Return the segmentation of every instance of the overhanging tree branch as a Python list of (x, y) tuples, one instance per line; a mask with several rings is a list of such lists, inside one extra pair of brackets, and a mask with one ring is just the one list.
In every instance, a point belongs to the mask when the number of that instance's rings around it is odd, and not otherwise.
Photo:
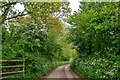
[(21, 14), (14, 16), (7, 18), (4, 20), (8, 20), (19, 17), (20, 16), (24, 16), (29, 14), (27, 13), (25, 14)]
[(9, 11), (10, 7), (10, 5), (8, 6), (7, 7), (2, 15), (2, 18), (0, 22), (0, 26), (3, 22), (4, 23), (5, 20)]
[(1, 6), (0, 7), (1, 8), (6, 7), (4, 6), (9, 6), (17, 3), (18, 2), (13, 2), (11, 3), (5, 4)]

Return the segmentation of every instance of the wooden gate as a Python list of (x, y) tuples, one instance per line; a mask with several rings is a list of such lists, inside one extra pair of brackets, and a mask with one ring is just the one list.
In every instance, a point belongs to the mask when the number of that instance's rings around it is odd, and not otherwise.
[[(19, 65), (8, 65), (10, 66), (6, 65), (0, 65), (0, 71), (1, 69), (0, 75), (0, 79), (7, 78), (9, 78), (5, 75), (15, 74), (18, 73), (16, 74), (21, 73), (22, 73), (23, 77), (24, 76), (25, 70), (25, 60), (0, 60), (0, 62), (1, 64), (6, 63), (17, 63), (15, 62), (20, 63), (21, 62), (23, 64)], [(2, 69), (14, 69), (12, 71), (8, 72), (2, 72)], [(18, 70), (19, 67), (19, 69), (22, 68), (22, 70)]]

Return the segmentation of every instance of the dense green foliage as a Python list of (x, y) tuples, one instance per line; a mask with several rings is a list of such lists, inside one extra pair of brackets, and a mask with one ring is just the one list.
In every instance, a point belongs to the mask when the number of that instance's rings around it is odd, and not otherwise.
[[(7, 25), (3, 24), (2, 27), (2, 59), (5, 60), (25, 60), (25, 78), (30, 78), (41, 77), (47, 74), (52, 70), (58, 66), (62, 64), (66, 64), (63, 62), (64, 63), (60, 63), (65, 60), (66, 61), (67, 61), (66, 56), (64, 56), (63, 52), (62, 47), (61, 45), (57, 43), (57, 41), (59, 38), (58, 36), (62, 34), (63, 27), (62, 22), (56, 17), (60, 17), (58, 16), (56, 16), (55, 13), (59, 14), (61, 12), (65, 10), (67, 14), (68, 11), (69, 13), (68, 3), (59, 3), (37, 2), (31, 3), (33, 2), (29, 2), (27, 3), (23, 3), (25, 6), (25, 10), (30, 14), (25, 17), (20, 17), (16, 19), (10, 20), (11, 21), (7, 22), (6, 21)], [(10, 63), (6, 65), (12, 65), (14, 64)], [(5, 72), (8, 70), (4, 70), (3, 68), (3, 72)], [(62, 7), (64, 9), (61, 11)], [(3, 65), (5, 65), (4, 62)], [(12, 10), (11, 13), (12, 15)], [(58, 26), (55, 25), (57, 24)], [(5, 4), (7, 4), (6, 2)], [(41, 8), (42, 7), (44, 8)]]
[[(120, 25), (119, 14), (120, 12), (118, 12), (120, 5), (116, 2), (107, 3), (103, 2), (99, 3), (98, 2), (94, 3), (94, 2), (89, 3), (81, 2), (80, 8), (78, 12), (75, 12), (72, 16), (71, 14), (67, 22), (71, 25), (70, 27), (65, 23), (64, 22), (68, 16), (70, 12), (69, 6), (69, 3), (65, 2), (50, 2), (52, 3), (46, 2), (22, 2), (19, 4), (24, 5), (24, 9), (22, 12), (15, 10), (15, 5), (19, 3), (15, 2), (5, 2), (1, 1), (0, 4), (1, 12), (0, 19), (1, 17), (0, 24), (0, 29), (2, 29), (2, 32), (0, 32), (0, 36), (2, 34), (2, 47), (0, 41), (0, 52), (2, 48), (2, 59), (5, 60), (25, 60), (25, 78), (29, 78), (42, 77), (52, 70), (56, 67), (58, 66), (67, 63), (64, 61), (70, 61), (72, 60), (71, 64), (71, 68), (82, 77), (87, 78), (97, 79), (100, 78), (110, 78), (119, 79), (120, 77)], [(7, 64), (3, 63), (2, 65), (16, 65), (12, 63)], [(6, 69), (2, 69), (3, 72), (9, 71), (11, 71)], [(13, 76), (9, 76), (17, 78), (14, 74)], [(18, 63), (15, 64), (19, 65)]]
[(95, 54), (91, 55), (82, 57), (79, 57), (75, 58), (73, 62), (72, 61), (72, 66), (71, 68), (79, 75), (83, 78), (87, 78), (91, 80), (91, 79), (95, 79), (95, 80), (103, 78), (112, 79), (119, 79), (120, 73), (119, 75), (120, 65), (119, 67), (120, 63), (120, 58), (119, 58), (120, 56), (115, 56), (111, 58), (113, 59), (108, 59), (105, 57), (101, 57)]
[(94, 78), (120, 78), (120, 56), (120, 25), (118, 22), (118, 4), (117, 2), (111, 3), (104, 3), (106, 2), (97, 3), (91, 2), (93, 3), (87, 3), (81, 2), (80, 8), (79, 12), (75, 13), (72, 15), (70, 17), (68, 21), (72, 26), (70, 30), (69, 37), (70, 41), (72, 42), (75, 47), (74, 47), (77, 51), (79, 55), (78, 59), (75, 59), (74, 63), (72, 63), (72, 67), (80, 74), (85, 77)]
[[(54, 67), (53, 62), (62, 60), (60, 56), (62, 56), (62, 54), (61, 47), (55, 41), (51, 36), (49, 36), (44, 32), (37, 28), (34, 28), (32, 24), (31, 26), (30, 24), (26, 26), (18, 26), (10, 25), (11, 27), (10, 33), (9, 34), (3, 26), (2, 30), (3, 35), (2, 40), (3, 38), (2, 44), (3, 48), (2, 49), (2, 59), (9, 60), (16, 60), (16, 59), (20, 60), (25, 59), (26, 61), (26, 76), (31, 77), (39, 76), (39, 77), (48, 73), (48, 71), (49, 71), (56, 67), (56, 64)], [(35, 72), (35, 74), (31, 74), (31, 72)], [(59, 65), (58, 63), (57, 65)]]

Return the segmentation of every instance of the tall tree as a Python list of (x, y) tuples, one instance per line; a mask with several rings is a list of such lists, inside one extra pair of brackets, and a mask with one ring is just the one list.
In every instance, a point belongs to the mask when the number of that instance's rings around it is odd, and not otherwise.
[(70, 17), (68, 22), (73, 26), (70, 33), (70, 39), (77, 48), (78, 52), (82, 54), (88, 54), (96, 52), (99, 53), (103, 54), (107, 53), (114, 54), (119, 54), (119, 46), (120, 46), (119, 42), (120, 34), (119, 35), (120, 27), (118, 25), (118, 4), (117, 2), (111, 3), (104, 3), (106, 2), (98, 3), (86, 3), (82, 2), (80, 7), (81, 11), (80, 11), (77, 13), (76, 13)]
[[(68, 12), (69, 8), (68, 10), (68, 3), (64, 2), (51, 2), (53, 3), (45, 2), (17, 2), (7, 1), (9, 2), (0, 1), (1, 14), (3, 15), (0, 15), (1, 19), (0, 24), (3, 24), (6, 20), (10, 20), (21, 16), (29, 15), (33, 18), (35, 18), (37, 16), (41, 16), (46, 17), (50, 15), (53, 15), (53, 11), (55, 14), (55, 11), (58, 16), (61, 12)], [(16, 10), (14, 10), (18, 8), (14, 7), (17, 5), (15, 4), (19, 4), (18, 3), (22, 5), (23, 7), (24, 5), (24, 10), (22, 11)]]

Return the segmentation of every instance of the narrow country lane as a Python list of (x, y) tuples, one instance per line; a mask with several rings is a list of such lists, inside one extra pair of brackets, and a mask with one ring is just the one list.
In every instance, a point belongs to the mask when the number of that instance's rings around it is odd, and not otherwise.
[(44, 80), (80, 80), (80, 78), (70, 69), (70, 65), (68, 64), (69, 65), (64, 65), (57, 68), (45, 77)]

